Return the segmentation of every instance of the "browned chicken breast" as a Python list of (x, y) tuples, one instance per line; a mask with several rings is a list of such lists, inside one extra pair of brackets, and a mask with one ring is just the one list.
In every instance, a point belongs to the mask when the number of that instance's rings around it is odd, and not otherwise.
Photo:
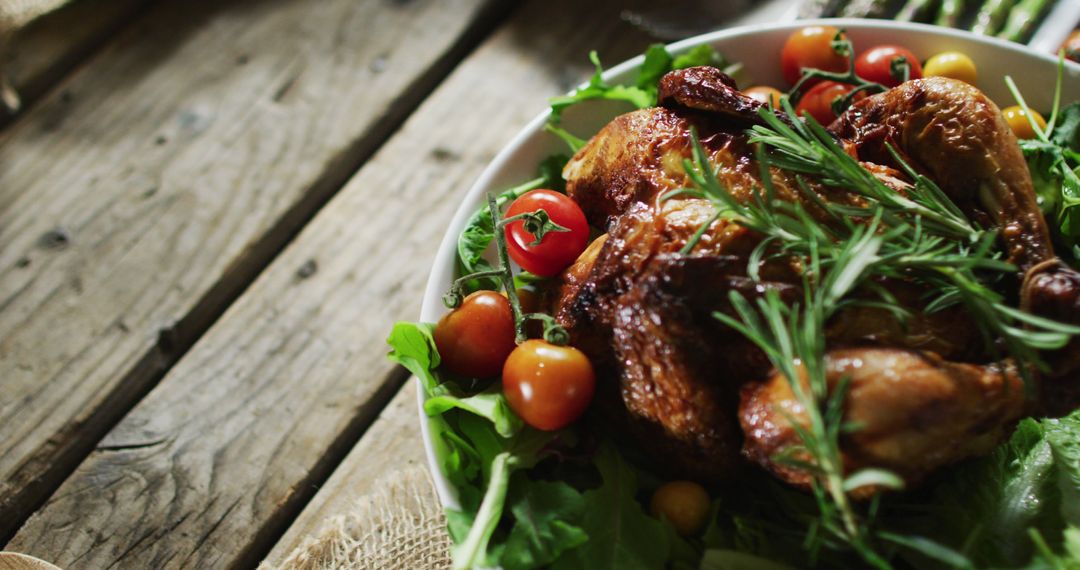
[[(746, 261), (761, 237), (724, 220), (713, 222), (690, 252), (681, 251), (695, 231), (712, 217), (712, 205), (705, 200), (664, 197), (687, 184), (682, 162), (690, 156), (690, 131), (696, 129), (719, 179), (738, 200), (748, 200), (760, 191), (759, 168), (743, 131), (758, 120), (760, 104), (743, 96), (723, 74), (713, 68), (693, 68), (670, 73), (660, 81), (661, 106), (617, 117), (581, 149), (565, 168), (568, 193), (582, 206), (591, 223), (608, 231), (567, 272), (555, 316), (570, 331), (574, 344), (589, 354), (601, 374), (597, 400), (634, 435), (661, 468), (711, 482), (731, 477), (740, 469), (739, 453), (797, 485), (806, 481), (772, 462), (773, 453), (794, 442), (792, 428), (777, 411), (794, 405), (789, 388), (752, 344), (711, 317), (714, 311), (727, 311), (730, 290), (751, 298), (772, 288), (792, 302), (802, 293), (800, 267), (794, 260), (770, 259), (761, 269), (760, 283), (746, 277)], [(845, 402), (845, 414), (867, 426), (842, 442), (849, 469), (871, 466), (894, 468), (912, 483), (939, 466), (985, 451), (997, 443), (1026, 408), (1024, 392), (1008, 364), (989, 363), (977, 330), (963, 310), (924, 315), (920, 290), (903, 282), (883, 283), (915, 316), (902, 327), (888, 311), (862, 308), (842, 311), (827, 327), (830, 378), (851, 374), (854, 385)], [(1030, 180), (1014, 140), (992, 103), (972, 88), (945, 79), (910, 83), (888, 93), (867, 99), (833, 126), (873, 174), (900, 192), (909, 184), (882, 151), (886, 142), (894, 145), (981, 219), (1002, 225), (1011, 256), (1024, 270), (1035, 271), (1053, 257), (1045, 226), (1033, 200)], [(803, 201), (812, 216), (816, 211), (787, 172), (771, 172), (779, 199)], [(819, 199), (858, 204), (858, 199), (833, 189), (813, 187)], [(960, 144), (961, 169), (952, 169), (942, 157), (951, 144)], [(1034, 283), (1033, 304), (1053, 304), (1043, 298), (1053, 287)], [(1059, 289), (1066, 271), (1056, 267), (1051, 273)], [(1065, 292), (1055, 302), (1077, 297)]]

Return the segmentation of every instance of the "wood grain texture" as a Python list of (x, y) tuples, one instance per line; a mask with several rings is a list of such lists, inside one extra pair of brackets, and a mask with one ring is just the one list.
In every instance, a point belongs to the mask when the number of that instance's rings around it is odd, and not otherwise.
[(487, 0), (321, 0), (241, 0), (236, 2), (169, 0), (148, 13), (64, 86), (0, 137), (0, 542), (54, 490), (119, 418), (134, 405), (325, 201), (495, 22)]
[(307, 538), (316, 534), (327, 520), (334, 516), (344, 514), (379, 481), (413, 465), (427, 466), (422, 439), (418, 429), (418, 415), (415, 380), (411, 379), (399, 391), (364, 435), (304, 509), (302, 514), (276, 543), (264, 562), (267, 567), (276, 567)]
[[(43, 93), (73, 68), (93, 53), (106, 39), (133, 19), (152, 0), (79, 0), (37, 20), (8, 39), (0, 38), (0, 67), (22, 100), (22, 109), (28, 108)], [(5, 109), (0, 109), (0, 125), (10, 120)]]
[[(117, 564), (127, 567), (214, 566), (246, 565), (265, 552), (363, 433), (404, 379), (386, 360), (384, 340), (394, 320), (415, 318), (429, 265), (446, 223), (466, 189), (501, 146), (556, 94), (588, 76), (587, 50), (599, 46), (610, 62), (641, 51), (648, 42), (619, 19), (617, 6), (560, 2), (531, 1), (456, 69), (158, 385), (109, 435), (11, 542), (10, 548), (47, 557), (69, 569)], [(390, 455), (368, 457), (374, 468), (393, 464), (393, 448)]]

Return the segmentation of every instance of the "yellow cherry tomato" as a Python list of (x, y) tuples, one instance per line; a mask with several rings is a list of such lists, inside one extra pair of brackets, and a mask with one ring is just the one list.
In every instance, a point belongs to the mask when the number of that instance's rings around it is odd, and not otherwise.
[(780, 109), (782, 92), (775, 88), (767, 86), (754, 86), (748, 88), (743, 91), (744, 94), (751, 98), (767, 104), (771, 103), (773, 108)]
[(654, 517), (667, 519), (679, 534), (684, 537), (693, 536), (704, 527), (710, 508), (710, 502), (709, 495), (701, 485), (688, 481), (671, 481), (658, 488), (653, 494), (650, 504), (650, 511)]
[[(1006, 108), (1002, 110), (1005, 119), (1010, 128), (1019, 139), (1032, 139), (1036, 138), (1036, 134), (1029, 121), (1027, 112), (1021, 107), (1017, 105)], [(1045, 130), (1047, 125), (1045, 119), (1036, 111), (1030, 109), (1031, 117), (1041, 130)]]
[(974, 62), (965, 54), (958, 52), (945, 52), (931, 57), (922, 68), (924, 77), (938, 76), (956, 79), (974, 85), (977, 80), (977, 71)]

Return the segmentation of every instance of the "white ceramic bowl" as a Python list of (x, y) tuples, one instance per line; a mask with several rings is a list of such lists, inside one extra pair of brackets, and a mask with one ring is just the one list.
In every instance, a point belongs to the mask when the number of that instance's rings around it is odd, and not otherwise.
[[(1004, 83), (1004, 76), (1012, 75), (1030, 107), (1047, 111), (1052, 103), (1057, 67), (1056, 58), (1036, 52), (1019, 44), (940, 27), (878, 20), (836, 20), (809, 20), (727, 29), (670, 44), (669, 50), (676, 55), (700, 44), (711, 44), (731, 61), (743, 63), (750, 79), (757, 84), (784, 86), (778, 58), (784, 41), (793, 30), (819, 22), (845, 28), (857, 51), (880, 44), (897, 44), (907, 47), (923, 60), (942, 51), (959, 51), (971, 56), (978, 68), (978, 86), (1002, 108), (1015, 104)], [(549, 155), (566, 152), (566, 144), (542, 130), (549, 113), (545, 110), (533, 120), (499, 153), (464, 197), (442, 241), (428, 281), (420, 317), (423, 322), (436, 322), (445, 311), (441, 299), (454, 277), (457, 239), (471, 214), (479, 208), (488, 192), (498, 192), (534, 177), (538, 164)], [(585, 139), (619, 114), (630, 109), (605, 102), (590, 102), (572, 108), (564, 114), (563, 125)], [(428, 424), (422, 408), (425, 395), (418, 383), (421, 425), (430, 467), (443, 506), (457, 507), (455, 492), (440, 471), (432, 453)], [(1080, 65), (1068, 63), (1063, 88), (1063, 104), (1080, 98)], [(642, 60), (640, 56), (613, 67), (604, 76), (611, 83), (631, 82)]]

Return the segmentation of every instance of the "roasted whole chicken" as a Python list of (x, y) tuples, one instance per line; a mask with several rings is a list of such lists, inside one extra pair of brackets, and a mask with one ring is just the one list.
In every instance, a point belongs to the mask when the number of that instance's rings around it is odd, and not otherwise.
[[(793, 485), (808, 485), (807, 473), (774, 463), (775, 453), (799, 441), (792, 423), (805, 415), (786, 380), (748, 340), (711, 316), (716, 310), (730, 313), (729, 292), (735, 289), (750, 299), (771, 289), (790, 302), (803, 293), (798, 264), (776, 259), (764, 261), (756, 281), (746, 276), (748, 258), (761, 236), (722, 218), (712, 223), (689, 254), (679, 253), (689, 238), (713, 216), (713, 204), (700, 198), (660, 198), (688, 184), (682, 161), (691, 154), (691, 127), (695, 128), (721, 183), (739, 200), (750, 200), (761, 187), (760, 170), (744, 130), (758, 122), (761, 104), (741, 94), (730, 79), (714, 68), (699, 67), (671, 72), (660, 81), (660, 106), (618, 116), (591, 139), (566, 166), (567, 189), (594, 225), (606, 231), (564, 274), (554, 300), (556, 319), (570, 332), (573, 344), (588, 353), (601, 377), (596, 400), (653, 458), (658, 468), (710, 482), (732, 479), (749, 464), (757, 464)], [(1025, 389), (1015, 364), (989, 354), (973, 320), (960, 307), (932, 313), (922, 310), (923, 291), (904, 283), (882, 283), (914, 316), (902, 325), (890, 311), (857, 306), (840, 311), (826, 326), (827, 380), (850, 379), (843, 414), (862, 428), (840, 441), (846, 471), (870, 466), (889, 468), (913, 485), (938, 467), (990, 451), (1007, 435), (1017, 420), (1045, 403)], [(1008, 292), (1024, 310), (1080, 324), (1080, 275), (1057, 260), (1018, 144), (994, 103), (968, 84), (943, 78), (913, 80), (857, 103), (828, 128), (848, 151), (886, 185), (901, 193), (910, 183), (885, 147), (891, 143), (910, 166), (936, 181), (972, 221), (998, 228), (1009, 260), (1022, 270)], [(1074, 344), (1047, 357), (1054, 371), (1039, 378), (1044, 400), (1071, 407), (1080, 381), (1080, 347)], [(776, 195), (788, 201), (809, 201), (788, 172), (771, 169)], [(847, 203), (860, 199), (827, 187), (812, 187), (820, 199)]]

